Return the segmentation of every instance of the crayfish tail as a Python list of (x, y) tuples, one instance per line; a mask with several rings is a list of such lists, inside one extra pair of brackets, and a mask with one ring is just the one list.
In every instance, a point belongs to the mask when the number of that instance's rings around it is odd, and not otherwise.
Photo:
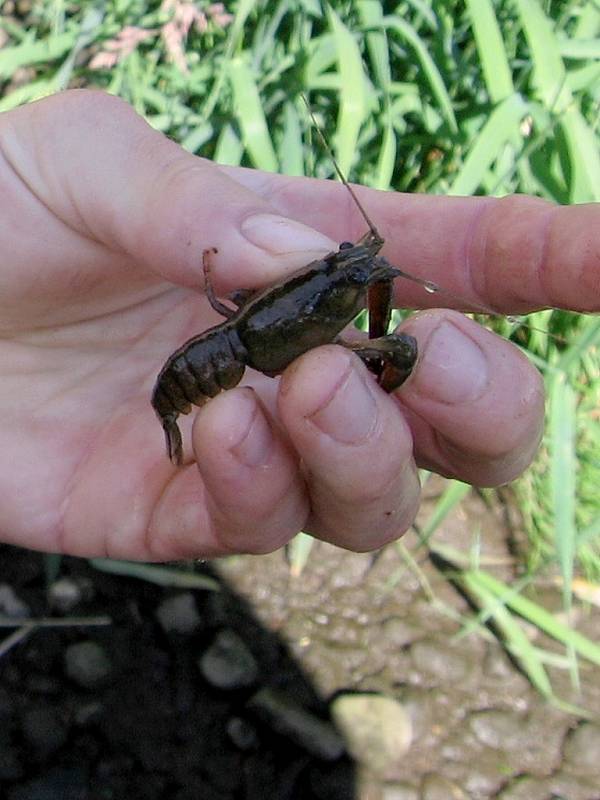
[(183, 459), (182, 437), (178, 426), (175, 420), (163, 419), (163, 426), (165, 436), (168, 455), (172, 463), (176, 466), (181, 466)]

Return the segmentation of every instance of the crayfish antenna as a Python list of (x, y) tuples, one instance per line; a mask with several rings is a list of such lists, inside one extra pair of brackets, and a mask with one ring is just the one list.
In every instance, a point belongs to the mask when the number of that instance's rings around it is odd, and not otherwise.
[(304, 93), (300, 93), (303, 101), (305, 104), (319, 138), (331, 160), (337, 175), (344, 186), (348, 191), (363, 218), (368, 226), (373, 237), (383, 245), (383, 240), (375, 225), (368, 215), (353, 189), (339, 166), (332, 149), (327, 140), (315, 116), (307, 98)]

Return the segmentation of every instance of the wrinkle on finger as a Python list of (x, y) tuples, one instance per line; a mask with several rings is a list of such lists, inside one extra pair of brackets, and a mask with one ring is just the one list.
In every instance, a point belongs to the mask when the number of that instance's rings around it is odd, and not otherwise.
[(591, 312), (600, 310), (600, 203), (591, 203), (562, 207), (558, 209), (548, 228), (544, 260), (542, 266), (543, 279), (549, 295), (556, 307)]
[[(338, 245), (343, 241), (357, 241), (366, 231), (366, 222), (344, 185), (336, 181), (300, 176), (289, 176), (271, 173), (265, 173), (254, 169), (242, 167), (231, 167), (220, 165), (219, 168), (230, 178), (248, 189), (269, 198), (269, 203), (281, 213), (298, 220), (311, 227), (322, 232)], [(358, 196), (371, 196), (374, 190), (352, 184), (354, 190)]]
[(375, 550), (403, 535), (414, 521), (420, 503), (420, 485), (415, 464), (411, 454), (396, 470), (385, 486), (379, 486), (367, 479), (356, 489), (350, 501), (333, 487), (323, 482), (320, 476), (308, 475), (307, 480), (313, 510), (304, 530), (323, 540), (356, 552), (367, 552)]
[(528, 437), (523, 447), (514, 447), (491, 458), (486, 454), (481, 455), (471, 450), (466, 452), (450, 440), (438, 434), (438, 452), (440, 456), (440, 462), (444, 467), (444, 473), (449, 477), (456, 477), (468, 483), (482, 487), (492, 487), (508, 483), (520, 475), (529, 465), (537, 452), (541, 439), (542, 431), (540, 427), (539, 435)]
[(549, 231), (559, 209), (549, 202), (538, 198), (517, 195), (494, 199), (482, 207), (482, 212), (474, 221), (465, 261), (472, 276), (477, 295), (495, 308), (510, 309), (513, 313), (531, 310), (532, 297), (538, 307), (552, 306), (553, 300), (546, 284)]
[(145, 537), (145, 546), (149, 559), (158, 561), (204, 557), (208, 558), (223, 555), (223, 550), (218, 543), (211, 516), (208, 512), (206, 486), (199, 475), (195, 463), (173, 471), (156, 504)]
[(464, 449), (460, 445), (444, 436), (423, 417), (399, 401), (415, 442), (415, 457), (418, 467), (438, 474), (446, 478), (459, 480), (481, 488), (499, 486), (510, 482), (520, 475), (530, 464), (537, 451), (544, 428), (540, 426), (538, 437), (531, 437), (528, 448), (510, 448), (507, 452), (492, 456)]
[(592, 311), (600, 309), (600, 205), (596, 203), (570, 206), (557, 206), (546, 200), (522, 195), (515, 195), (496, 199), (486, 206), (473, 237), (471, 249), (472, 269), (475, 279), (480, 276), (479, 292), (496, 307), (509, 313), (525, 312), (544, 307), (566, 308), (571, 310)]
[(207, 506), (213, 523), (214, 539), (218, 555), (233, 554), (242, 554), (261, 555), (273, 552), (286, 544), (295, 535), (304, 528), (309, 512), (305, 489), (295, 476), (290, 476), (288, 483), (281, 486), (277, 495), (270, 495), (268, 502), (257, 512), (231, 515), (227, 507), (211, 495), (207, 498)]
[[(483, 306), (498, 313), (522, 313), (547, 306), (589, 311), (600, 310), (600, 203), (557, 206), (548, 201), (523, 195), (508, 196), (504, 198), (418, 195), (379, 191), (357, 186), (359, 199), (385, 239), (384, 255), (405, 272), (438, 284), (446, 291), (432, 297), (409, 280), (396, 280), (397, 305), (406, 307), (428, 308), (442, 302), (448, 306), (481, 311)], [(337, 242), (357, 237), (364, 228), (356, 207), (346, 216), (351, 200), (344, 186), (335, 182), (304, 178), (296, 179), (230, 167), (225, 172), (249, 188), (256, 188), (275, 198), (280, 211), (323, 231)]]
[[(102, 244), (108, 251), (130, 257), (131, 261), (183, 287), (203, 288), (202, 251), (215, 246), (220, 252), (216, 263), (215, 282), (218, 290), (262, 287), (330, 250), (332, 241), (293, 218), (281, 219), (281, 213), (272, 205), (268, 194), (260, 194), (228, 176), (212, 162), (192, 155), (154, 129), (125, 102), (103, 91), (84, 89), (66, 91), (3, 114), (0, 139), (15, 169), (48, 212), (86, 240)], [(272, 247), (268, 247), (269, 232), (255, 245), (242, 229), (243, 222), (255, 215), (268, 215), (288, 225), (283, 250), (277, 243), (282, 224), (272, 226)], [(64, 136), (51, 136), (59, 121)]]
[(394, 400), (379, 389), (373, 378), (356, 356), (338, 346), (325, 346), (301, 356), (284, 374), (279, 399), (280, 414), (295, 448), (302, 458), (311, 505), (310, 530), (318, 537), (353, 550), (371, 550), (400, 535), (411, 523), (418, 505), (419, 487), (413, 457), (410, 433)]
[[(529, 463), (537, 448), (543, 431), (544, 409), (543, 383), (538, 372), (523, 354), (513, 345), (456, 312), (446, 310), (416, 315), (402, 328), (418, 338), (422, 354), (413, 376), (397, 393), (401, 403), (410, 412), (408, 417), (416, 442), (418, 456), (422, 463), (435, 464), (437, 470), (481, 485), (506, 481), (513, 478)], [(436, 354), (436, 334), (450, 323), (475, 352), (478, 357), (470, 363), (465, 351), (442, 347)], [(486, 374), (484, 381), (470, 372), (480, 359), (484, 359)]]
[(211, 400), (196, 416), (193, 433), (195, 455), (208, 493), (206, 500), (215, 532), (215, 539), (228, 551), (261, 553), (275, 550), (300, 530), (308, 514), (307, 498), (296, 458), (267, 415), (252, 389), (245, 387), (226, 392)]

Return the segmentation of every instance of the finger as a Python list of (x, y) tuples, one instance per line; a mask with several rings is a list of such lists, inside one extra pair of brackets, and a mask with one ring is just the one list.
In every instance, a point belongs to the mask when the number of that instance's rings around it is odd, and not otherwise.
[(73, 89), (1, 115), (0, 142), (3, 153), (27, 190), (70, 229), (109, 247), (116, 255), (127, 255), (172, 282), (185, 286), (203, 287), (202, 251), (216, 247), (215, 280), (220, 291), (263, 285), (331, 250), (334, 244), (325, 236), (292, 219), (286, 218), (269, 202), (268, 193), (249, 189), (233, 180), (211, 162), (192, 155), (153, 129), (124, 102), (103, 92)]
[[(359, 198), (386, 241), (384, 254), (402, 270), (437, 283), (459, 297), (454, 305), (465, 306), (464, 300), (472, 302), (476, 311), (483, 305), (504, 313), (518, 313), (549, 306), (589, 311), (600, 311), (600, 204), (585, 204), (561, 207), (541, 199), (520, 195), (501, 198), (483, 197), (449, 197), (384, 192), (356, 187)], [(258, 187), (277, 200), (280, 211), (320, 230), (336, 241), (355, 240), (366, 230), (365, 222), (345, 188), (339, 183), (285, 177), (230, 168), (228, 172), (250, 188)], [(442, 303), (453, 304), (450, 295), (428, 295), (405, 279), (396, 281), (397, 305), (408, 307), (428, 307)]]
[[(192, 431), (195, 461), (174, 469), (164, 451), (164, 444), (156, 434), (156, 422), (145, 417), (137, 404), (126, 407), (104, 426), (90, 453), (79, 463), (75, 478), (70, 478), (71, 461), (67, 459), (62, 472), (68, 475), (58, 486), (69, 485), (67, 500), (54, 504), (52, 514), (39, 515), (38, 529), (22, 535), (31, 545), (87, 557), (101, 554), (113, 558), (157, 561), (193, 558), (208, 558), (235, 552), (262, 553), (278, 548), (302, 528), (310, 510), (297, 459), (282, 436), (276, 432), (252, 388), (236, 388), (218, 395), (197, 412)], [(45, 528), (57, 517), (52, 540)], [(115, 453), (119, 466), (115, 469)]]
[[(296, 458), (280, 436), (275, 432), (254, 391), (249, 388), (239, 388), (220, 394), (198, 412), (193, 427), (193, 446), (197, 463), (181, 470), (168, 494), (162, 501), (166, 520), (164, 527), (155, 513), (154, 537), (164, 541), (171, 552), (162, 557), (174, 558), (173, 550), (193, 556), (213, 557), (234, 552), (260, 553), (273, 551), (285, 543), (302, 528), (308, 513), (308, 505)], [(179, 514), (177, 525), (173, 525), (172, 517), (173, 509)]]
[(415, 516), (419, 500), (419, 485), (412, 453), (412, 442), (409, 430), (395, 402), (377, 387), (373, 378), (356, 356), (338, 346), (327, 346), (309, 352), (294, 362), (283, 375), (279, 395), (279, 412), (294, 447), (302, 458), (312, 511), (306, 528), (318, 537), (356, 551), (372, 550), (397, 537), (407, 529)]
[(512, 480), (529, 464), (537, 449), (542, 435), (544, 415), (543, 385), (539, 373), (516, 347), (460, 314), (449, 310), (423, 312), (414, 316), (401, 329), (417, 338), (420, 352), (418, 363), (412, 376), (397, 394), (405, 410), (415, 438), (415, 451), (419, 465), (479, 486), (495, 486)]

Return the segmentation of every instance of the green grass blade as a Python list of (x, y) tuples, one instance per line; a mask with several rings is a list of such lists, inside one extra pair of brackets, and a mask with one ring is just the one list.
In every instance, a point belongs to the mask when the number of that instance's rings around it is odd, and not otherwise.
[(0, 98), (0, 112), (7, 111), (29, 102), (45, 97), (53, 92), (54, 85), (53, 78), (41, 79), (21, 86)]
[(387, 191), (391, 186), (396, 160), (397, 145), (396, 138), (391, 119), (391, 116), (388, 109), (385, 126), (383, 129), (383, 137), (376, 169), (376, 176), (372, 187)]
[(232, 59), (229, 64), (229, 72), (236, 118), (242, 133), (243, 142), (254, 166), (265, 171), (276, 172), (279, 165), (270, 136), (257, 86), (247, 58), (240, 56)]
[(383, 27), (383, 10), (380, 0), (359, 0), (356, 5), (362, 27), (370, 30), (366, 35), (367, 47), (374, 74), (375, 81), (385, 95), (389, 90), (391, 79), (391, 72), (389, 54), (389, 48), (385, 31)]
[(519, 126), (527, 111), (527, 105), (520, 94), (513, 94), (505, 100), (494, 110), (481, 130), (469, 152), (461, 169), (449, 188), (449, 194), (456, 195), (472, 195), (482, 183), (487, 172), (493, 163), (501, 154), (502, 149), (519, 134)]
[(85, 12), (75, 41), (70, 53), (64, 61), (60, 69), (55, 76), (55, 84), (56, 90), (62, 90), (67, 88), (77, 59), (84, 48), (91, 44), (95, 40), (96, 35), (99, 31), (104, 18), (104, 8), (101, 6), (90, 6)]
[(76, 34), (74, 30), (58, 35), (53, 35), (40, 41), (27, 40), (18, 45), (5, 47), (0, 50), (0, 79), (8, 79), (20, 68), (58, 59), (70, 51), (75, 42)]
[(244, 148), (242, 143), (232, 125), (228, 124), (222, 127), (218, 138), (214, 156), (216, 163), (233, 166), (239, 166), (243, 156)]
[(90, 564), (100, 571), (123, 576), (137, 578), (162, 586), (166, 586), (214, 591), (221, 591), (218, 581), (206, 575), (169, 567), (142, 563), (100, 558), (89, 559)]
[(584, 321), (579, 329), (578, 333), (569, 346), (561, 355), (555, 366), (558, 370), (569, 372), (577, 363), (582, 356), (594, 348), (600, 347), (600, 318), (596, 317), (586, 317)]
[(560, 53), (560, 49), (550, 21), (544, 12), (538, 0), (514, 0), (520, 16), (526, 38), (529, 44), (533, 66), (532, 81), (539, 98), (548, 109), (552, 109), (558, 113), (564, 110), (572, 101), (571, 94), (565, 84), (566, 72)]
[(195, 153), (202, 148), (202, 146), (212, 139), (214, 135), (214, 127), (209, 123), (200, 123), (181, 141), (181, 146), (190, 153)]
[(465, 0), (471, 21), (486, 86), (492, 103), (497, 104), (515, 92), (512, 76), (501, 33), (492, 3), (488, 0)]
[(257, 0), (239, 0), (235, 12), (234, 20), (228, 31), (227, 41), (223, 55), (223, 62), (218, 70), (216, 70), (216, 76), (212, 89), (205, 102), (202, 112), (203, 119), (210, 119), (219, 100), (222, 89), (227, 76), (227, 68), (231, 59), (232, 55), (243, 39), (244, 27), (248, 18), (257, 4)]
[(283, 135), (278, 149), (281, 165), (281, 170), (284, 174), (289, 175), (301, 176), (305, 174), (304, 163), (302, 131), (298, 111), (292, 102), (286, 101), (284, 108)]
[(315, 82), (322, 79), (336, 62), (337, 49), (334, 35), (331, 33), (325, 33), (320, 36), (311, 42), (311, 48), (307, 62), (304, 71), (304, 85), (309, 89), (315, 89)]
[(600, 63), (594, 62), (572, 69), (568, 73), (566, 79), (566, 84), (570, 90), (574, 93), (589, 91), (593, 91), (598, 86), (600, 86)]
[(600, 201), (600, 150), (597, 136), (587, 124), (585, 120), (577, 108), (570, 106), (563, 114), (561, 120), (561, 126), (564, 132), (566, 145), (568, 150), (572, 173), (571, 187), (569, 200), (574, 203)]
[(349, 175), (358, 150), (358, 138), (361, 127), (367, 116), (367, 93), (366, 80), (360, 51), (353, 35), (333, 10), (328, 5), (327, 14), (334, 37), (340, 80), (340, 104), (334, 144), (338, 163), (343, 174)]
[(472, 487), (468, 484), (456, 480), (452, 480), (436, 504), (430, 516), (424, 525), (419, 531), (420, 544), (424, 546), (446, 517), (462, 500), (471, 490)]
[(555, 530), (555, 545), (563, 581), (565, 606), (569, 609), (571, 602), (571, 588), (576, 537), (575, 509), (576, 501), (576, 469), (575, 436), (576, 412), (574, 392), (564, 373), (552, 376), (549, 399), (550, 405), (550, 428), (549, 432), (551, 459), (551, 493)]
[(520, 664), (533, 686), (547, 698), (553, 697), (553, 691), (545, 669), (535, 647), (531, 644), (522, 628), (517, 621), (498, 598), (480, 578), (484, 573), (478, 571), (466, 571), (458, 579), (465, 587), (469, 593), (477, 598), (478, 603), (489, 618), (493, 619), (500, 631), (507, 647)]
[[(556, 664), (555, 654), (547, 652), (532, 645), (527, 636), (518, 623), (503, 604), (496, 601), (487, 584), (488, 573), (478, 572), (467, 573), (464, 582), (466, 588), (486, 609), (503, 637), (506, 647), (516, 659), (534, 687), (553, 704), (567, 713), (586, 718), (594, 717), (586, 709), (564, 701), (555, 695), (544, 666), (545, 663)], [(561, 668), (571, 666), (570, 658), (561, 660)]]
[(422, 18), (422, 20), (432, 31), (436, 31), (439, 26), (439, 21), (434, 10), (431, 6), (432, 6), (431, 0), (407, 0), (408, 4), (414, 8)]
[(286, 548), (287, 555), (290, 566), (290, 572), (293, 577), (298, 577), (302, 572), (307, 563), (315, 542), (314, 538), (308, 534), (300, 531), (289, 543)]
[(477, 576), (477, 581), (510, 609), (542, 630), (550, 636), (566, 646), (571, 646), (581, 656), (600, 667), (600, 646), (559, 620), (552, 614), (537, 604), (514, 591), (509, 587), (486, 572), (478, 571)]
[(389, 15), (384, 17), (383, 21), (387, 29), (398, 34), (402, 38), (414, 49), (424, 74), (430, 86), (433, 95), (438, 103), (439, 109), (449, 128), (452, 133), (458, 133), (458, 126), (453, 108), (453, 104), (440, 72), (429, 52), (427, 46), (411, 25), (398, 17)]
[(573, 34), (574, 38), (596, 38), (600, 32), (600, 5), (596, 2), (594, 3), (584, 3), (582, 7), (578, 10), (578, 14)]
[(584, 40), (578, 39), (561, 38), (557, 40), (560, 55), (564, 58), (579, 60), (596, 60), (600, 59), (600, 42), (597, 38)]

